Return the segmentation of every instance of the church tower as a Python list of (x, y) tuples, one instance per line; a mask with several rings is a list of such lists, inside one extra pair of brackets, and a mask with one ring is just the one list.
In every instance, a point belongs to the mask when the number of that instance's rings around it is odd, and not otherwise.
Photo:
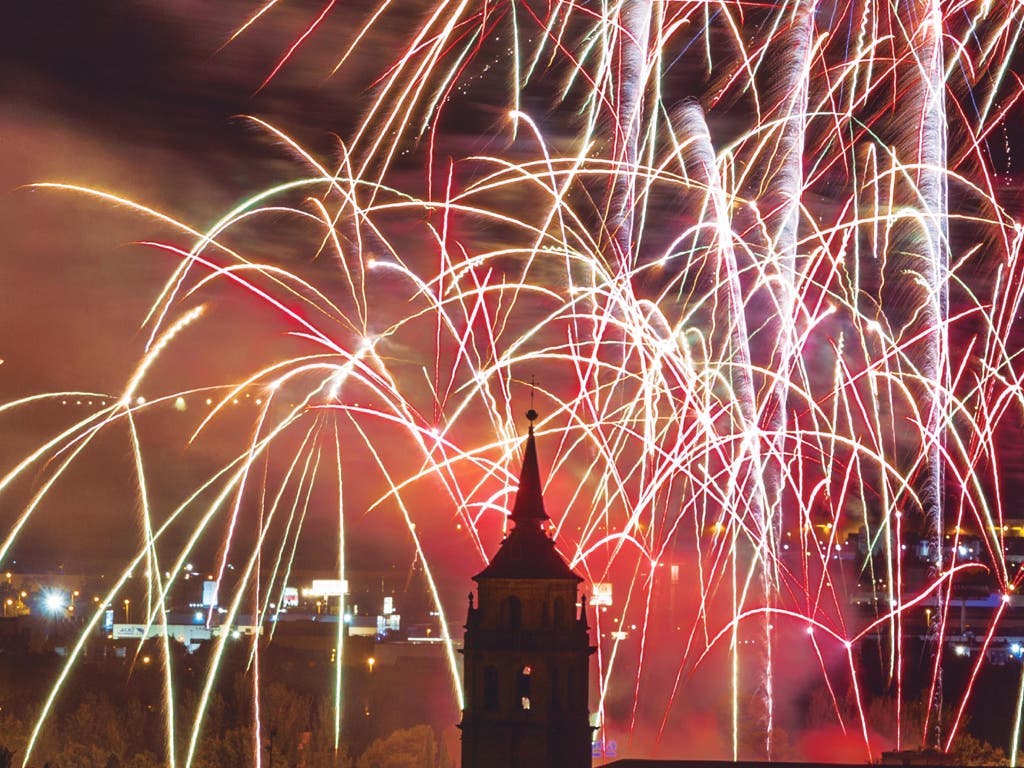
[(537, 414), (532, 409), (526, 414), (530, 422), (519, 486), (510, 518), (514, 525), (488, 566), (473, 578), (477, 583), (478, 601), (470, 594), (463, 652), (465, 703), (462, 719), (462, 768), (590, 768), (592, 730), (589, 719), (589, 657), (596, 649), (590, 645), (585, 596), (577, 615), (577, 590), (581, 580), (559, 554), (545, 529), (549, 518), (544, 509), (533, 427)]

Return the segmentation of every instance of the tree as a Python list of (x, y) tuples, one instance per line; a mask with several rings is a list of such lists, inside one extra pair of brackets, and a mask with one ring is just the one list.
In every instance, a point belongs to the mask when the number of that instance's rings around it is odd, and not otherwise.
[(343, 744), (336, 751), (334, 747), (334, 708), (328, 699), (323, 698), (317, 704), (312, 714), (311, 727), (303, 736), (296, 765), (300, 768), (352, 768), (353, 762), (349, 755), (347, 747)]
[(410, 728), (397, 730), (385, 738), (374, 741), (358, 760), (357, 768), (447, 768), (448, 761), (439, 748), (433, 729), (424, 724)]
[(993, 747), (992, 745), (969, 734), (961, 732), (954, 740), (953, 744), (948, 754), (953, 758), (956, 765), (965, 766), (985, 766), (1008, 765), (1009, 761), (1004, 751), (1000, 748)]
[(99, 747), (90, 745), (72, 743), (54, 757), (50, 764), (54, 768), (107, 768), (111, 756), (110, 752)]
[[(966, 766), (979, 765), (1005, 765), (1009, 762), (1003, 750), (973, 736), (967, 732), (970, 718), (965, 716), (959, 724), (959, 728), (947, 754), (958, 765)], [(925, 715), (929, 711), (926, 696), (918, 700), (905, 703), (902, 708), (903, 749), (915, 749), (923, 746), (916, 741), (923, 736)], [(870, 727), (894, 740), (897, 717), (895, 700), (886, 698), (872, 701), (867, 710), (866, 716)], [(948, 734), (953, 725), (955, 713), (948, 709), (943, 712), (941, 727), (942, 733)]]
[[(66, 749), (73, 747), (94, 747), (98, 750), (122, 758), (127, 750), (125, 723), (120, 712), (111, 703), (107, 698), (88, 693), (63, 721), (60, 735)], [(106, 765), (105, 758), (102, 766)]]

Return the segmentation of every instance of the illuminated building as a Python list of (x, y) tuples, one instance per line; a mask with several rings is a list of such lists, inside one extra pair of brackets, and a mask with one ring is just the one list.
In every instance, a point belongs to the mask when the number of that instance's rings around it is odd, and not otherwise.
[(577, 615), (577, 589), (581, 580), (560, 556), (546, 530), (549, 518), (544, 509), (532, 422), (537, 413), (529, 411), (530, 423), (519, 486), (510, 518), (514, 526), (487, 567), (473, 578), (478, 584), (478, 606), (470, 598), (464, 645), (465, 708), (462, 719), (462, 768), (590, 768), (592, 730), (588, 708), (590, 646), (585, 597)]

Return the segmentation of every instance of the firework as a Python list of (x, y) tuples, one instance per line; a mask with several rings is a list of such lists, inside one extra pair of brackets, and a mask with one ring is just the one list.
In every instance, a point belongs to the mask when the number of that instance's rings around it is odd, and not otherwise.
[[(300, 157), (299, 177), (246, 199), (205, 232), (114, 195), (64, 184), (48, 185), (130, 206), (177, 229), (177, 237), (150, 246), (180, 261), (146, 319), (150, 344), (117, 403), (60, 432), (7, 474), (0, 487), (46, 460), (46, 482), (5, 538), (1, 560), (45, 493), (98, 432), (127, 427), (136, 461), (143, 542), (129, 567), (151, 573), (147, 621), (166, 624), (165, 600), (199, 540), (223, 533), (217, 577), (222, 577), (243, 518), (258, 532), (228, 609), (231, 619), (254, 588), (257, 612), (266, 617), (285, 586), (313, 485), (334, 497), (340, 579), (345, 577), (346, 519), (370, 486), (369, 515), (398, 515), (422, 565), (445, 632), (454, 698), (461, 688), (446, 617), (456, 610), (437, 584), (434, 537), (457, 521), (468, 564), (491, 553), (513, 490), (527, 382), (537, 376), (538, 440), (547, 459), (558, 546), (591, 582), (613, 582), (619, 602), (597, 615), (600, 726), (609, 734), (650, 723), (661, 734), (681, 717), (681, 694), (708, 665), (726, 669), (733, 757), (753, 732), (761, 752), (773, 755), (778, 703), (812, 685), (825, 686), (846, 729), (837, 689), (853, 691), (852, 716), (868, 756), (881, 748), (868, 723), (855, 656), (867, 642), (876, 644), (896, 707), (896, 746), (953, 743), (977, 676), (1022, 578), (1006, 557), (1001, 444), (1023, 405), (1016, 316), (1021, 300), (1023, 229), (1002, 200), (989, 137), (1003, 127), (1022, 90), (1011, 63), (1021, 30), (1022, 6), (940, 2), (728, 4), (534, 4), (513, 2), (440, 4), (425, 11), (374, 83), (365, 115), (333, 164), (315, 159), (284, 132), (260, 122)], [(189, 440), (223, 429), (232, 399), (258, 392), (263, 404), (222, 468), (169, 515), (148, 506), (142, 414), (198, 390), (218, 394)], [(292, 337), (294, 354), (256, 359), (243, 379), (164, 388), (146, 377), (155, 361), (193, 343), (208, 302), (236, 292), (256, 300)], [(449, 111), (474, 109), (458, 88), (484, 69), (494, 51), (509, 51), (507, 152), (441, 162), (452, 146), (440, 126)], [(945, 697), (942, 677), (951, 602), (960, 578), (987, 569), (999, 599), (965, 687)], [(330, 263), (330, 280), (247, 253), (263, 226), (284, 216), (303, 224), (310, 262)], [(920, 733), (904, 730), (906, 648), (911, 636), (929, 643), (930, 707)], [(226, 641), (221, 635), (183, 755), (177, 755), (170, 654), (166, 648), (168, 763), (191, 764)], [(341, 46), (340, 68), (397, 7), (384, 1)], [(266, 88), (334, 8), (324, 5), (259, 85)], [(790, 680), (781, 648), (801, 642), (817, 661), (812, 671)], [(403, 151), (422, 157), (428, 183), (410, 185), (394, 163)], [(182, 515), (196, 521), (185, 547), (169, 553), (163, 533)], [(927, 579), (912, 584), (907, 543), (926, 546)], [(850, 573), (869, 585), (870, 612), (853, 609)], [(527, 112), (522, 94), (548, 95), (546, 124)], [(977, 560), (957, 554), (964, 529), (982, 543)], [(274, 10), (270, 1), (239, 26), (241, 36)], [(856, 557), (847, 535), (859, 528), (867, 549)], [(353, 441), (368, 460), (358, 467), (343, 446)], [(339, 660), (333, 686), (337, 702), (345, 695)], [(938, 730), (942, 710), (956, 713), (945, 733)], [(423, 487), (444, 492), (423, 509)]]

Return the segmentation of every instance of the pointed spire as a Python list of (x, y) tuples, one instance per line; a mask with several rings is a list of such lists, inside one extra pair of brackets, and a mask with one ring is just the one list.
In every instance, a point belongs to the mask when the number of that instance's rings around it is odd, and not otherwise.
[(519, 485), (510, 518), (518, 524), (527, 520), (534, 521), (539, 524), (549, 519), (544, 508), (541, 483), (534, 434), (533, 423), (538, 417), (537, 413), (532, 407), (526, 414), (530, 423), (528, 435), (524, 453)]
[(583, 580), (572, 571), (557, 550), (553, 539), (546, 534), (544, 524), (549, 518), (544, 508), (533, 426), (538, 414), (531, 408), (526, 415), (531, 423), (525, 447), (519, 485), (510, 516), (514, 525), (487, 567), (472, 578), (479, 582), (495, 579), (539, 579), (570, 580), (578, 583)]

